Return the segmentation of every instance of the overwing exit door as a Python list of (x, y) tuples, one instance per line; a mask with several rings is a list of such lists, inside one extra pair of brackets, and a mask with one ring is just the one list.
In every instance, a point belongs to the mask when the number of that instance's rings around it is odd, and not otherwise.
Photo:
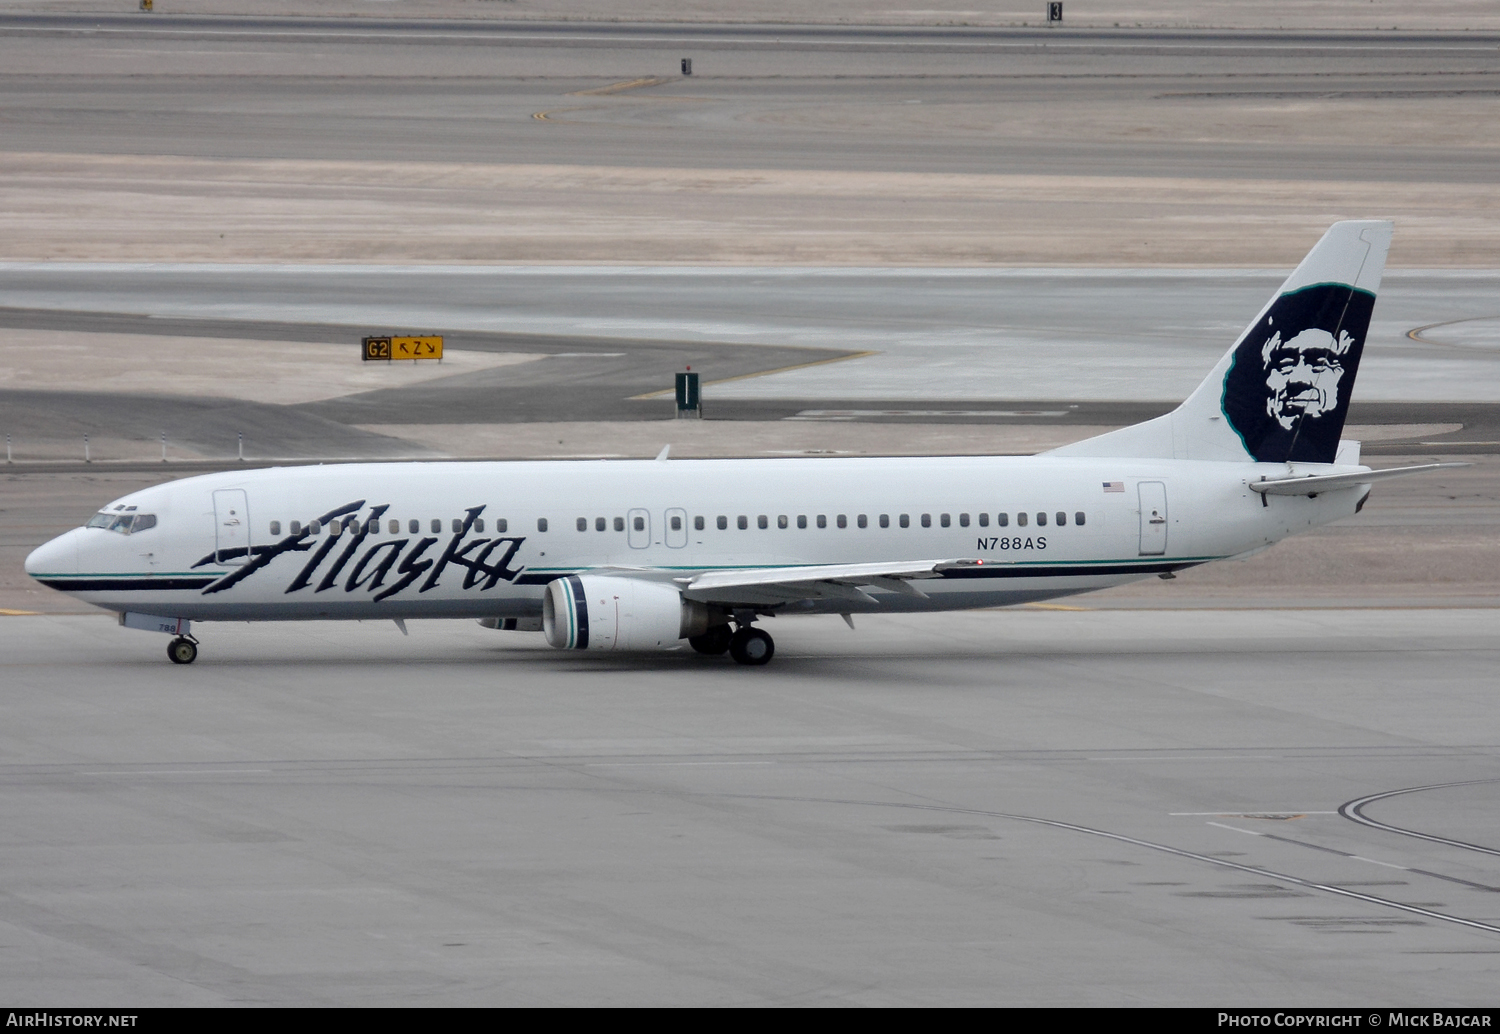
[(665, 523), (665, 544), (671, 548), (684, 548), (688, 543), (687, 515), (686, 511), (680, 508), (667, 509), (664, 515)]
[(234, 565), (246, 563), (249, 557), (251, 543), (247, 496), (245, 490), (215, 490), (213, 494), (216, 536), (216, 563)]
[(1140, 507), (1140, 555), (1162, 555), (1166, 552), (1168, 524), (1167, 498), (1165, 484), (1161, 482), (1139, 482), (1138, 487)]
[(631, 509), (628, 514), (628, 543), (631, 548), (639, 549), (651, 546), (651, 521), (649, 512), (644, 509)]

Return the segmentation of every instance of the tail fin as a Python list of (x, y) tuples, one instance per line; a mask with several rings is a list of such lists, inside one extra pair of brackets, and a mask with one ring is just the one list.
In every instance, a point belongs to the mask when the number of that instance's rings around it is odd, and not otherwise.
[(1060, 455), (1330, 463), (1334, 462), (1391, 237), (1390, 221), (1343, 221), (1330, 228), (1199, 387), (1175, 411), (1162, 417), (1055, 450)]

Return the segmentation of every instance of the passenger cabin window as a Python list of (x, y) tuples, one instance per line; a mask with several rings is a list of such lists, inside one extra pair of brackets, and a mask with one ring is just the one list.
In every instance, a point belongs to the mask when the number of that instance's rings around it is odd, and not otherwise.
[(683, 530), (683, 521), (681, 515), (674, 515), (670, 518), (669, 525), (671, 531), (679, 531)]
[(504, 518), (498, 518), (495, 523), (495, 529), (497, 532), (504, 533), (508, 530), (508, 520)]
[(702, 516), (694, 516), (694, 530), (701, 531), (705, 530), (705, 518)]
[(462, 520), (458, 518), (453, 518), (451, 524), (452, 533), (457, 534), (462, 533), (464, 529)]
[(981, 527), (989, 527), (989, 516), (987, 512), (978, 514), (977, 519), (978, 525)]
[(787, 529), (789, 526), (789, 520), (787, 515), (778, 515), (777, 522), (778, 529)]
[(414, 535), (418, 534), (420, 531), (420, 521), (416, 519), (410, 519), (408, 523), (408, 533)]
[(625, 522), (623, 517), (618, 516), (613, 519), (613, 529), (617, 532), (623, 532), (625, 529)]
[(400, 523), (398, 519), (390, 519), (387, 525), (387, 529), (390, 534), (395, 535), (400, 534)]
[(969, 527), (970, 523), (970, 515), (967, 513), (962, 513), (959, 515), (958, 522), (960, 527)]
[(432, 534), (440, 534), (442, 530), (442, 523), (440, 518), (432, 518), (430, 524), (430, 529)]
[(798, 515), (797, 520), (797, 527), (800, 529), (807, 529), (808, 524), (806, 515)]
[(899, 526), (902, 528), (908, 528), (910, 525), (910, 518), (908, 514), (901, 514), (899, 517)]
[[(482, 518), (475, 518), (472, 526), (475, 531), (482, 533), (485, 531), (485, 520)], [(539, 530), (545, 530), (544, 528)]]
[(270, 522), (269, 529), (271, 536), (279, 536), (281, 533), (281, 525), (279, 521), (274, 520)]
[(588, 524), (587, 518), (580, 517), (576, 519), (576, 527), (578, 532), (584, 532), (587, 530)]
[(379, 535), (379, 524), (378, 519), (370, 518), (365, 523), (365, 532), (369, 535)]
[(1028, 515), (1024, 512), (1018, 512), (1016, 520), (1018, 526), (1024, 527), (1027, 526), (1028, 520)]
[(546, 533), (548, 529), (548, 520), (544, 517), (537, 518), (537, 531), (540, 533)]
[(737, 516), (737, 526), (739, 530), (747, 530), (748, 526), (748, 518), (744, 515)]
[(331, 537), (336, 537), (340, 535), (342, 531), (342, 525), (340, 521), (336, 519), (329, 522), (328, 529)]
[(1036, 515), (1036, 520), (1037, 526), (1047, 526), (1047, 516), (1046, 512), (1038, 512)]
[(294, 520), (289, 523), (289, 533), (295, 536), (300, 534), (302, 530), (300, 522), (296, 520)]
[(1086, 524), (1086, 517), (1085, 512), (1079, 511), (1074, 514), (1074, 521), (1075, 525), (1082, 526)]
[(889, 514), (881, 514), (879, 517), (879, 527), (884, 528), (890, 527)]
[(857, 518), (856, 523), (859, 528), (863, 529), (868, 527), (868, 519), (867, 515), (861, 514)]
[(769, 526), (768, 515), (759, 515), (757, 519), (757, 527), (761, 530), (766, 530)]
[(819, 529), (827, 529), (827, 516), (819, 514), (816, 519), (816, 524)]
[(635, 531), (640, 532), (645, 530), (645, 518), (641, 516), (635, 516), (632, 521), (632, 525)]
[(951, 526), (951, 518), (949, 514), (945, 513), (940, 515), (939, 523), (940, 521), (940, 526), (946, 528)]
[(923, 528), (931, 528), (931, 514), (922, 513), (920, 523)]
[(321, 533), (320, 521), (314, 520), (310, 522), (307, 529), (310, 535), (317, 535)]
[(997, 526), (1002, 527), (1008, 526), (1009, 522), (1009, 515), (1006, 513), (998, 513), (996, 520)]
[(595, 518), (595, 528), (596, 532), (606, 532), (608, 525), (607, 519), (601, 516)]
[(838, 528), (843, 529), (847, 528), (848, 525), (847, 516), (843, 514), (839, 514), (836, 521)]
[(1056, 524), (1059, 526), (1065, 526), (1067, 523), (1067, 517), (1066, 512), (1058, 511), (1055, 516)]
[(728, 527), (728, 520), (727, 516), (721, 515), (717, 517), (716, 523), (718, 530), (726, 530)]

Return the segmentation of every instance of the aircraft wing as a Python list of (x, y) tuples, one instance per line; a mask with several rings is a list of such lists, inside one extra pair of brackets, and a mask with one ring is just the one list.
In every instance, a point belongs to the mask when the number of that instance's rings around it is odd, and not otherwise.
[(1314, 475), (1250, 482), (1247, 486), (1253, 491), (1268, 495), (1311, 495), (1348, 488), (1390, 478), (1442, 469), (1471, 466), (1467, 463), (1451, 462), (1326, 475)]
[(866, 590), (873, 587), (925, 598), (913, 581), (942, 577), (946, 570), (982, 565), (985, 561), (974, 559), (954, 559), (833, 565), (823, 565), (708, 572), (691, 577), (675, 579), (688, 599), (724, 605), (769, 606), (807, 599), (845, 599), (866, 603), (877, 602)]

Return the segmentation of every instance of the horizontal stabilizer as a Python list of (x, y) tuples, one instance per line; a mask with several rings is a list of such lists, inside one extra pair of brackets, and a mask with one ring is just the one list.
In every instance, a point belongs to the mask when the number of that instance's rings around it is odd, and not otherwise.
[(1466, 467), (1472, 464), (1460, 462), (1450, 462), (1344, 473), (1275, 479), (1249, 483), (1248, 487), (1253, 491), (1267, 495), (1298, 496), (1310, 496), (1371, 483), (1382, 480), (1441, 469)]

